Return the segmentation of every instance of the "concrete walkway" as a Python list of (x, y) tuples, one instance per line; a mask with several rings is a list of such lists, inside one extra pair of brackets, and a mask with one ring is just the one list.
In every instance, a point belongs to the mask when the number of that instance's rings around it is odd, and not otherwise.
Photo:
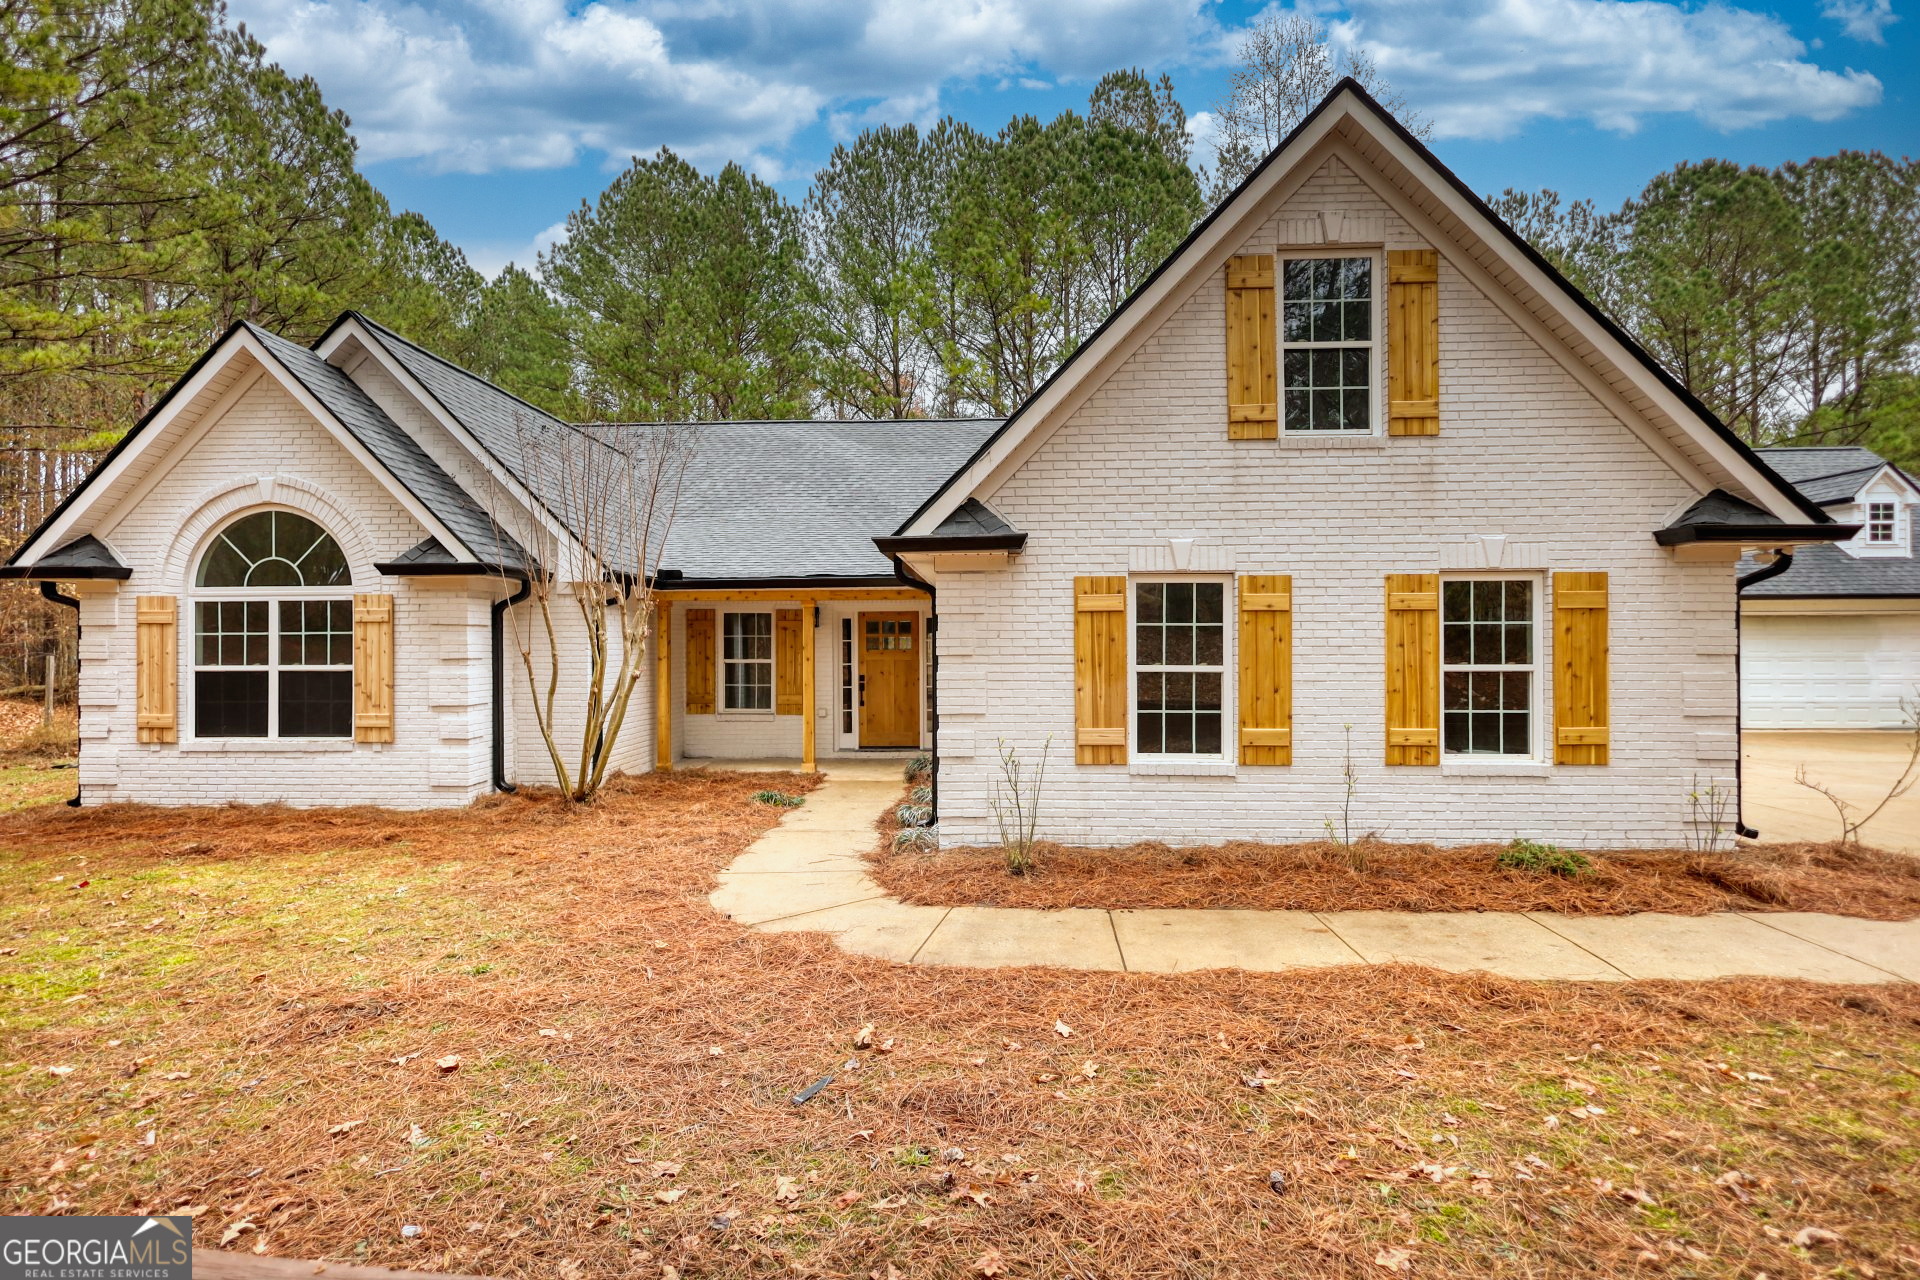
[(898, 761), (822, 763), (828, 780), (722, 872), (710, 903), (736, 922), (764, 931), (825, 931), (847, 952), (909, 963), (977, 967), (1045, 965), (1094, 970), (1174, 973), (1221, 968), (1266, 971), (1318, 966), (1412, 962), (1456, 972), (1481, 971), (1527, 979), (1703, 979), (1731, 976), (1768, 976), (1848, 983), (1920, 981), (1920, 921), (1890, 923), (1811, 913), (1724, 913), (1701, 917), (1646, 913), (1627, 916), (1572, 916), (1547, 913), (1442, 913), (1209, 910), (1062, 910), (912, 906), (890, 898), (867, 874), (862, 855), (875, 841), (874, 820), (901, 792)]

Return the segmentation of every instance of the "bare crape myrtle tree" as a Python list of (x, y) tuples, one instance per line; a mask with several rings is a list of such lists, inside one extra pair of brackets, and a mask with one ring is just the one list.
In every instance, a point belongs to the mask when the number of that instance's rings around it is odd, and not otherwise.
[[(495, 526), (518, 542), (531, 562), (525, 574), (526, 602), (508, 611), (538, 727), (562, 794), (575, 801), (589, 800), (602, 788), (635, 691), (646, 677), (645, 653), (656, 622), (655, 579), (676, 512), (697, 429), (685, 424), (568, 424), (529, 415), (515, 419), (520, 475), (531, 478), (539, 497), (494, 486), (492, 507)], [(562, 741), (577, 722), (579, 742)]]

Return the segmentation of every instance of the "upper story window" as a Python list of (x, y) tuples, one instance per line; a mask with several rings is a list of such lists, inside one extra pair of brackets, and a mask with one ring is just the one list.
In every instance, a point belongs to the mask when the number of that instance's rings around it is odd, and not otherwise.
[(728, 612), (723, 615), (722, 660), (723, 707), (727, 710), (771, 711), (773, 707), (774, 616), (769, 612)]
[(350, 571), (338, 543), (311, 519), (291, 512), (265, 511), (244, 517), (218, 533), (197, 567), (193, 591), (193, 712), (197, 737), (343, 738), (352, 736), (353, 607)]
[(1896, 503), (1876, 501), (1868, 503), (1866, 529), (1868, 544), (1889, 545), (1896, 541)]
[(1282, 424), (1287, 432), (1374, 432), (1378, 346), (1375, 261), (1372, 256), (1296, 257), (1283, 259), (1281, 289)]
[(1141, 755), (1220, 756), (1222, 752), (1226, 669), (1224, 608), (1226, 584), (1218, 581), (1137, 581), (1132, 584), (1135, 742)]
[(1447, 754), (1533, 755), (1534, 721), (1538, 692), (1536, 585), (1529, 579), (1469, 579), (1442, 583), (1442, 749)]

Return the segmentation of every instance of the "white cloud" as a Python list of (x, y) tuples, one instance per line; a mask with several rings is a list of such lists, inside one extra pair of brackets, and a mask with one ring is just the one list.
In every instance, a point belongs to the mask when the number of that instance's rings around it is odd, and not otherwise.
[(1739, 129), (1793, 116), (1827, 120), (1879, 101), (1883, 87), (1873, 75), (1851, 69), (1835, 72), (1806, 60), (1807, 49), (1779, 18), (1714, 2), (1695, 8), (1650, 0), (1458, 0), (1441, 6), (1429, 0), (1353, 0), (1336, 32), (1369, 47), (1383, 76), (1435, 123), (1438, 136), (1496, 138), (1509, 135), (1534, 118), (1585, 119), (1605, 129), (1630, 132), (1651, 114), (1687, 114), (1718, 130)]
[(819, 0), (597, 0), (575, 9), (562, 0), (234, 0), (232, 8), (284, 66), (317, 76), (331, 102), (348, 110), (367, 162), (408, 158), (446, 172), (569, 165), (584, 150), (605, 150), (618, 161), (668, 145), (702, 166), (757, 153), (763, 159), (832, 107), (843, 120), (927, 118), (943, 86), (984, 76), (1043, 72), (1069, 79), (1088, 79), (1121, 64), (1168, 65), (1213, 25), (1204, 0)]
[(563, 220), (540, 231), (528, 241), (518, 245), (489, 243), (485, 242), (464, 246), (469, 264), (489, 279), (495, 279), (507, 265), (514, 264), (531, 274), (538, 275), (538, 256), (568, 239), (568, 223)]
[(1885, 44), (1884, 28), (1900, 20), (1892, 11), (1891, 0), (1823, 0), (1821, 11), (1822, 16), (1840, 23), (1844, 32), (1856, 40), (1876, 44)]

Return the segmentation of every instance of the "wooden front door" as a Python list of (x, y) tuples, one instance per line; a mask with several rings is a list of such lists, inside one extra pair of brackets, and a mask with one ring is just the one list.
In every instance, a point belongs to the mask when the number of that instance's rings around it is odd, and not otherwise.
[(859, 618), (859, 668), (860, 702), (859, 743), (861, 747), (917, 747), (920, 742), (920, 673), (923, 662), (918, 615), (910, 612), (860, 613)]

